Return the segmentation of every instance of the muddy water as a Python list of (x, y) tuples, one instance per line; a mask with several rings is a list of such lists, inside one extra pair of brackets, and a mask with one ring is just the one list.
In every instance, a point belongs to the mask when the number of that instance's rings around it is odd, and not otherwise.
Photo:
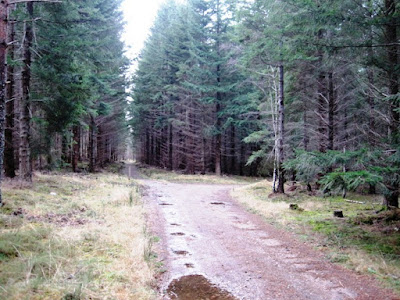
[(214, 285), (203, 276), (201, 275), (188, 275), (172, 281), (167, 289), (167, 293), (171, 299), (188, 300), (209, 300), (213, 299), (217, 300), (237, 300), (226, 291), (223, 290)]
[(146, 198), (154, 228), (162, 241), (160, 256), (167, 270), (160, 284), (162, 299), (198, 300), (203, 299), (246, 299), (250, 300), (291, 299), (395, 299), (390, 293), (379, 288), (376, 283), (369, 278), (362, 277), (329, 263), (317, 252), (287, 233), (268, 225), (259, 217), (247, 212), (230, 198), (229, 193), (233, 186), (194, 184), (184, 184), (150, 181), (143, 181), (148, 187), (148, 194)]

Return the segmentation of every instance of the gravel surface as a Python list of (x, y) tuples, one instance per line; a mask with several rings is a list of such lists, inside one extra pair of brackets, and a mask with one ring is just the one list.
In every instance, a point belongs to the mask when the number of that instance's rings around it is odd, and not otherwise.
[(149, 219), (152, 229), (161, 239), (157, 251), (166, 271), (160, 278), (160, 299), (179, 299), (183, 300), (210, 299), (246, 299), (250, 300), (289, 299), (400, 299), (389, 291), (379, 287), (379, 283), (367, 276), (362, 276), (327, 261), (322, 254), (300, 241), (293, 235), (267, 224), (261, 217), (248, 212), (231, 198), (228, 192), (236, 186), (205, 184), (172, 183), (159, 181), (141, 180), (147, 186), (145, 199), (149, 212)]

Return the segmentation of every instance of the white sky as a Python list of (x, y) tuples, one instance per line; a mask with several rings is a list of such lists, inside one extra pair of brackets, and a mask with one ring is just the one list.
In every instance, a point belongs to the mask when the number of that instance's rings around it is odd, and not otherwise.
[[(124, 0), (121, 7), (124, 13), (126, 23), (125, 31), (122, 37), (127, 47), (127, 56), (131, 59), (136, 58), (143, 46), (144, 42), (147, 38), (149, 34), (159, 8), (162, 3), (167, 0)], [(182, 3), (185, 0), (181, 0)]]
[(128, 48), (129, 46), (127, 54), (129, 58), (133, 58), (137, 56), (143, 46), (143, 44), (147, 37), (148, 37), (149, 31), (153, 23), (159, 7), (161, 3), (166, 0), (124, 0), (122, 7), (121, 7), (124, 13), (126, 23), (125, 31), (123, 35), (123, 40)]

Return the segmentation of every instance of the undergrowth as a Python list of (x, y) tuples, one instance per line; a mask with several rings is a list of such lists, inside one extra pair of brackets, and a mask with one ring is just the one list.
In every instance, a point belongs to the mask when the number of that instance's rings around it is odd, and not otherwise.
[[(277, 226), (294, 232), (325, 253), (331, 261), (343, 264), (347, 267), (364, 274), (372, 274), (381, 280), (400, 294), (400, 210), (388, 211), (382, 210), (382, 199), (378, 196), (351, 194), (347, 197), (350, 201), (344, 199), (340, 197), (330, 197), (322, 198), (308, 195), (304, 189), (298, 189), (283, 196), (272, 196), (271, 184), (267, 181), (257, 183), (236, 189), (231, 194), (251, 211), (264, 217), (268, 222)], [(345, 218), (337, 218), (332, 215), (335, 210), (342, 210)], [(296, 210), (289, 209), (289, 204), (297, 204), (300, 209)]]
[(144, 252), (148, 244), (148, 237), (142, 232), (145, 225), (140, 197), (140, 190), (135, 182), (117, 174), (105, 173), (92, 175), (60, 174), (44, 174), (36, 173), (33, 184), (22, 184), (16, 181), (4, 181), (3, 186), (3, 195), (5, 204), (0, 210), (0, 299), (154, 299), (155, 294), (151, 287), (154, 271), (145, 260)]

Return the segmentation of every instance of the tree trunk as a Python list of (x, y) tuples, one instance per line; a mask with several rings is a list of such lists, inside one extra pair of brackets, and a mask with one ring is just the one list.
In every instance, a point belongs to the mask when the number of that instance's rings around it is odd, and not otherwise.
[[(323, 54), (321, 49), (319, 49), (317, 54), (318, 58), (318, 67), (321, 69), (318, 71), (317, 92), (318, 101), (317, 105), (318, 105), (317, 109), (319, 121), (318, 127), (319, 139), (319, 152), (326, 152), (327, 148), (326, 140), (327, 136), (326, 123), (326, 77), (325, 73), (322, 69), (323, 65)], [(318, 39), (321, 40), (324, 38), (325, 32), (322, 28), (318, 32)]]
[(95, 172), (96, 162), (96, 154), (95, 150), (96, 140), (96, 126), (95, 119), (93, 115), (90, 115), (89, 137), (89, 172), (93, 173)]
[[(5, 121), (6, 83), (6, 68), (7, 46), (7, 33), (8, 29), (7, 12), (7, 1), (0, 1), (0, 183), (3, 166), (4, 144), (4, 129)], [(0, 206), (2, 206), (2, 193), (0, 187)]]
[(325, 97), (325, 76), (321, 71), (318, 77), (318, 109), (317, 107), (319, 122), (318, 128), (319, 138), (319, 151), (322, 152), (326, 152), (327, 147), (326, 142), (326, 132), (325, 115), (326, 111), (325, 106), (326, 106)]
[(77, 167), (79, 159), (80, 153), (79, 155), (80, 149), (80, 126), (78, 125), (74, 125), (73, 128), (73, 136), (72, 155), (72, 168), (73, 172), (77, 172)]
[[(388, 65), (388, 71), (387, 69), (388, 80), (389, 94), (392, 96), (396, 95), (399, 91), (399, 86), (397, 70), (398, 66), (398, 51), (397, 28), (397, 23), (395, 18), (396, 12), (396, 0), (385, 0), (385, 14), (388, 18), (385, 30), (386, 43), (390, 45), (387, 47)], [(392, 143), (397, 144), (399, 141), (399, 134), (398, 129), (400, 118), (399, 108), (399, 104), (398, 99), (393, 99), (391, 102), (391, 122), (390, 126), (391, 132), (391, 137)]]
[(97, 163), (100, 168), (103, 168), (105, 159), (104, 160), (105, 146), (105, 138), (103, 130), (102, 125), (99, 125), (97, 129), (98, 134), (97, 135)]
[(303, 113), (303, 146), (305, 151), (308, 151), (310, 139), (309, 134), (308, 128), (309, 124), (308, 123), (307, 113), (307, 109), (305, 106)]
[(171, 123), (168, 126), (168, 170), (173, 170), (173, 127)]
[(232, 123), (231, 125), (231, 132), (230, 139), (231, 137), (230, 158), (230, 168), (231, 174), (236, 174), (236, 163), (235, 165), (236, 157), (236, 134), (235, 127)]
[[(14, 87), (14, 68), (12, 64), (7, 66), (6, 105), (5, 128), (5, 134), (4, 157), (4, 173), (6, 177), (13, 178), (16, 176), (15, 171), (15, 165), (14, 152), (15, 148), (13, 136), (14, 128), (14, 102), (15, 98)], [(15, 36), (14, 24), (10, 23), (8, 26), (8, 57), (12, 60), (14, 60), (14, 48), (13, 43)], [(15, 9), (15, 5), (9, 7), (8, 15)]]
[[(385, 0), (385, 14), (388, 18), (386, 29), (386, 41), (390, 46), (387, 47), (388, 63), (388, 78), (389, 94), (392, 96), (399, 94), (398, 69), (399, 61), (398, 56), (397, 25), (395, 17), (396, 13), (396, 0)], [(391, 140), (393, 144), (399, 144), (399, 133), (398, 129), (400, 118), (398, 98), (391, 101), (391, 122), (390, 126), (391, 132)], [(385, 195), (384, 204), (389, 207), (399, 207), (399, 184), (397, 183), (387, 186), (390, 192)]]
[[(218, 177), (222, 175), (221, 168), (221, 145), (222, 147), (221, 141), (222, 137), (221, 130), (222, 121), (220, 116), (222, 96), (220, 91), (217, 91), (216, 96), (217, 103), (216, 104), (216, 127), (217, 133), (215, 143), (215, 173)], [(219, 0), (217, 0), (216, 5), (217, 17), (216, 32), (217, 36), (216, 41), (216, 49), (219, 59), (220, 55), (220, 45), (221, 23), (220, 4)], [(219, 89), (221, 85), (221, 67), (219, 63), (217, 66), (217, 88)]]
[(333, 79), (333, 74), (331, 71), (328, 75), (328, 149), (330, 150), (334, 150), (334, 129), (335, 131), (334, 121), (336, 105), (335, 100), (334, 86)]
[[(32, 62), (31, 51), (33, 35), (32, 19), (25, 22), (25, 35), (23, 43), (23, 58), (22, 81), (22, 91), (20, 101), (20, 135), (19, 158), (19, 173), (20, 179), (32, 182), (32, 168), (30, 156), (31, 156), (30, 142), (31, 138), (31, 107), (30, 100), (31, 64)], [(26, 5), (28, 14), (31, 19), (33, 18), (33, 2), (28, 2)]]
[[(221, 118), (219, 117), (219, 113), (221, 108), (219, 102), (216, 105), (216, 116), (217, 120), (216, 124), (216, 128), (218, 132), (215, 137), (215, 150), (214, 148), (215, 154), (215, 173), (217, 176), (221, 176), (221, 140), (222, 138), (220, 130), (221, 128)], [(217, 101), (221, 101), (220, 100), (221, 96), (220, 97), (220, 93), (217, 93)]]
[(284, 156), (284, 123), (285, 119), (284, 104), (284, 66), (280, 64), (279, 69), (279, 92), (278, 115), (278, 140), (276, 152), (276, 161), (275, 165), (276, 169), (276, 176), (275, 180), (277, 181), (274, 192), (277, 193), (284, 193), (284, 170), (283, 166)]

